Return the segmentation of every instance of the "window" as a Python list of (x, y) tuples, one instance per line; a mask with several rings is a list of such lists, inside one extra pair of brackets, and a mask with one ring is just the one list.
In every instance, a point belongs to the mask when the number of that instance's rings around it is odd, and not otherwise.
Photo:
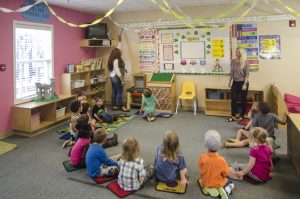
[(50, 78), (53, 78), (53, 26), (51, 25), (39, 24), (23, 22), (16, 22), (15, 20), (14, 25), (14, 100), (15, 104), (24, 102), (29, 101), (36, 96), (36, 88), (35, 83), (50, 84)]

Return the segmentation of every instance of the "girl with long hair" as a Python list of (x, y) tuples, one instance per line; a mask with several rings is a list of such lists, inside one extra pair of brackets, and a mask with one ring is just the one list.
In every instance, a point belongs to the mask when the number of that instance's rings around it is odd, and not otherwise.
[(242, 106), (242, 111), (239, 116), (239, 119), (243, 119), (247, 106), (247, 98), (249, 83), (249, 64), (247, 60), (247, 56), (246, 51), (242, 48), (237, 48), (236, 51), (236, 59), (235, 59), (231, 62), (230, 73), (230, 79), (228, 85), (231, 89), (231, 115), (232, 116), (227, 119), (228, 122), (236, 121), (237, 107), (237, 99), (240, 93), (241, 96)]
[(125, 65), (124, 61), (121, 56), (122, 54), (121, 50), (117, 48), (116, 48), (114, 49), (113, 49), (109, 57), (108, 64), (108, 68), (110, 72), (109, 76), (110, 76), (111, 81), (112, 85), (112, 97), (111, 95), (112, 101), (112, 106), (113, 110), (118, 110), (120, 109), (125, 112), (128, 112), (127, 108), (124, 106), (122, 96), (123, 91), (123, 87), (125, 83), (124, 79), (125, 71)]

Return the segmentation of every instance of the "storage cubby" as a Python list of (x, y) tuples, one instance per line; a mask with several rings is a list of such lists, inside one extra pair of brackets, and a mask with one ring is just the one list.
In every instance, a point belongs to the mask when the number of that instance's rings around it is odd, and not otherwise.
[[(231, 92), (230, 88), (226, 87), (208, 86), (210, 87), (205, 87), (205, 107), (204, 111), (206, 115), (226, 116), (230, 116), (231, 114), (231, 99), (230, 101), (231, 96)], [(247, 102), (250, 106), (254, 103), (265, 100), (264, 99), (264, 93), (263, 89), (259, 88), (251, 87), (248, 89)], [(241, 104), (240, 98), (239, 96), (237, 101), (238, 105)]]
[[(12, 107), (12, 129), (16, 131), (21, 135), (32, 136), (39, 133), (38, 131), (55, 124), (62, 121), (66, 120), (70, 118), (71, 114), (69, 107), (70, 102), (76, 99), (75, 96), (67, 96), (61, 95), (57, 100), (46, 102), (30, 102), (17, 105)], [(57, 117), (57, 111), (56, 113), (57, 106), (67, 107), (66, 108), (65, 114), (60, 117)]]

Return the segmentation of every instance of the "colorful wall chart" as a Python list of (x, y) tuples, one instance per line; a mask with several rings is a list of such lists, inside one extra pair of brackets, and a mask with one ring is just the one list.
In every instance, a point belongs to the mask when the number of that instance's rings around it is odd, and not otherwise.
[(157, 29), (153, 28), (149, 28), (144, 30), (139, 33), (139, 37), (140, 41), (139, 46), (139, 66), (141, 71), (147, 73), (160, 71), (159, 70), (157, 62), (157, 48), (158, 50), (157, 41)]
[(248, 61), (250, 66), (250, 71), (258, 71), (259, 69), (259, 58), (257, 29), (257, 28), (256, 24), (237, 24), (232, 26), (232, 38), (236, 38), (237, 45), (236, 46), (240, 48), (244, 48), (246, 50), (247, 54)]
[(200, 28), (193, 29), (189, 28), (181, 28), (179, 29), (162, 29), (158, 30), (159, 46), (159, 62), (160, 72), (182, 73), (189, 74), (209, 74), (213, 75), (224, 74), (228, 74), (230, 70), (230, 30), (216, 30), (212, 32), (205, 32)]
[(259, 37), (260, 56), (260, 58), (265, 59), (281, 59), (281, 51), (280, 36), (278, 35), (262, 35), (260, 36)]

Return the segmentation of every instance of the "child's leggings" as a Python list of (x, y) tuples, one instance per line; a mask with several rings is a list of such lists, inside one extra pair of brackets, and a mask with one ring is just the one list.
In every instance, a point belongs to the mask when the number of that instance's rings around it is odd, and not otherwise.
[[(247, 164), (243, 163), (238, 163), (236, 162), (231, 165), (234, 169), (236, 171), (242, 171), (245, 167), (246, 169)], [(262, 182), (261, 180), (250, 171), (245, 175), (248, 177), (252, 179), (257, 182)]]

